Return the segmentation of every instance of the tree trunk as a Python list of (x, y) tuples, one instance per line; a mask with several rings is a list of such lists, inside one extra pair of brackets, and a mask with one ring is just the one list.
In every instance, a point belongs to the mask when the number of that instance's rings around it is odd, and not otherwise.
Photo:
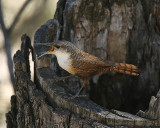
[[(35, 60), (35, 79), (34, 84), (30, 79), (30, 74), (28, 58), (28, 49), (32, 49), (27, 36), (23, 36), (21, 50), (16, 53), (14, 57), (15, 72), (17, 88), (16, 95), (11, 98), (12, 107), (10, 112), (6, 115), (8, 127), (48, 127), (77, 127), (81, 128), (84, 127), (88, 128), (93, 127), (104, 127), (108, 128), (113, 127), (119, 127), (123, 126), (127, 128), (132, 127), (151, 127), (160, 126), (160, 91), (158, 92), (160, 81), (159, 83), (160, 73), (160, 45), (160, 38), (159, 34), (160, 26), (159, 18), (160, 14), (160, 2), (151, 0), (146, 1), (142, 0), (133, 1), (127, 0), (112, 1), (106, 0), (101, 0), (97, 1), (93, 0), (59, 0), (54, 18), (50, 20), (40, 27), (37, 31), (34, 38), (35, 50), (34, 55), (39, 55), (46, 51), (48, 47), (35, 45), (36, 43), (45, 42), (50, 42), (60, 40), (66, 40), (70, 41), (80, 48), (87, 52), (105, 60), (110, 60), (116, 62), (122, 62), (134, 64), (138, 66), (140, 70), (140, 76), (137, 77), (124, 75), (116, 73), (106, 73), (95, 77), (91, 80), (87, 89), (84, 93), (88, 94), (91, 98), (78, 98), (70, 100), (66, 99), (79, 90), (80, 83), (78, 78), (73, 77), (65, 81), (59, 81), (57, 77), (65, 76), (69, 74), (59, 67), (55, 56), (48, 55), (38, 60)], [(125, 112), (135, 113), (138, 112), (136, 116)], [(148, 110), (144, 112), (139, 109)], [(156, 97), (151, 96), (157, 94)], [(150, 96), (151, 97), (150, 104), (149, 102)], [(148, 104), (149, 104), (149, 108), (147, 109)], [(110, 110), (104, 108), (106, 108), (112, 109)]]

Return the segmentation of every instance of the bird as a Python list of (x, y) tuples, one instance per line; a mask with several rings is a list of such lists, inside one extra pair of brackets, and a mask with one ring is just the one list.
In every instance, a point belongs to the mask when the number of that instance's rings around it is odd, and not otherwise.
[(80, 93), (85, 86), (88, 85), (89, 81), (93, 76), (110, 71), (117, 72), (130, 75), (137, 76), (139, 75), (138, 67), (132, 64), (118, 63), (117, 63), (110, 61), (105, 61), (80, 49), (77, 47), (72, 43), (68, 41), (62, 40), (60, 40), (55, 42), (49, 43), (39, 43), (37, 44), (46, 45), (50, 47), (50, 49), (38, 57), (39, 58), (45, 55), (49, 54), (53, 54), (56, 56), (58, 63), (60, 67), (68, 72), (72, 75), (74, 76), (78, 76), (82, 81), (82, 85), (80, 89), (78, 91), (71, 99), (82, 96), (80, 94)]

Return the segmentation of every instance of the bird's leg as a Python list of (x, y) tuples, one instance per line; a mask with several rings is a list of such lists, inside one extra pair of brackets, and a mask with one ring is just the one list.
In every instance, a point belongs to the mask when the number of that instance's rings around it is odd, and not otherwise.
[(77, 97), (87, 97), (87, 95), (79, 95), (81, 92), (85, 87), (88, 83), (88, 79), (86, 78), (84, 79), (82, 79), (82, 83), (83, 83), (81, 87), (75, 95), (70, 98), (71, 99), (73, 99)]
[(74, 76), (75, 75), (67, 75), (69, 76), (59, 77), (56, 79), (59, 81), (63, 81)]
[(88, 95), (79, 95), (81, 92), (85, 87), (83, 84), (81, 87), (75, 95), (68, 99), (73, 99), (79, 97), (86, 97)]

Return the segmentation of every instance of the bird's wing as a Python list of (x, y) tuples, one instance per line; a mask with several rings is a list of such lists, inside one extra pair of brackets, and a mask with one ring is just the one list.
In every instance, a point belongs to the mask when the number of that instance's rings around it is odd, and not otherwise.
[(75, 58), (73, 62), (72, 60), (73, 66), (73, 68), (77, 74), (80, 74), (92, 76), (100, 73), (103, 72), (104, 68), (106, 71), (107, 67), (110, 67), (110, 64), (106, 63), (102, 60), (97, 57), (94, 56), (87, 53), (83, 53), (83, 56), (79, 56), (79, 58), (77, 55), (76, 60)]

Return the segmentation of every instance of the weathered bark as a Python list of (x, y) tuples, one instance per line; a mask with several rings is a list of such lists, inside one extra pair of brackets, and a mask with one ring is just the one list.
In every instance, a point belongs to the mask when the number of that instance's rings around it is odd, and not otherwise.
[[(113, 1), (101, 0), (97, 1), (93, 0), (74, 0), (76, 1), (68, 0), (60, 0), (58, 6), (54, 20), (60, 24), (58, 29), (62, 33), (51, 36), (56, 40), (59, 36), (59, 39), (64, 39), (72, 42), (81, 49), (82, 49), (105, 60), (109, 60), (117, 62), (123, 62), (135, 64), (139, 67), (141, 73), (139, 77), (135, 77), (119, 74), (112, 74), (110, 73), (104, 74), (98, 77), (94, 77), (90, 82), (90, 96), (92, 100), (101, 105), (108, 108), (113, 108), (135, 113), (140, 109), (146, 110), (151, 95), (155, 95), (158, 91), (160, 82), (159, 83), (160, 73), (160, 58), (159, 56), (160, 52), (159, 39), (160, 41), (159, 30), (159, 20), (158, 20), (160, 13), (160, 2), (151, 0), (148, 1), (140, 0), (133, 1), (129, 0)], [(46, 41), (52, 41), (51, 39)]]
[[(60, 127), (58, 128), (65, 127), (73, 127), (73, 128), (77, 127), (81, 128), (84, 127), (88, 128), (95, 127), (102, 127), (111, 128), (116, 126), (118, 128), (122, 126), (127, 128), (132, 127), (148, 127), (155, 126), (159, 125), (159, 113), (155, 119), (147, 119), (136, 116), (128, 113), (122, 112), (115, 110), (108, 110), (96, 104), (87, 98), (67, 99), (71, 96), (71, 92), (67, 88), (65, 82), (57, 80), (57, 78), (54, 78), (56, 75), (51, 68), (47, 67), (40, 68), (36, 69), (36, 77), (39, 82), (33, 83), (30, 79), (29, 62), (28, 64), (29, 58), (30, 41), (26, 35), (23, 36), (21, 51), (17, 51), (14, 56), (15, 74), (16, 82), (17, 86), (16, 95), (11, 97), (11, 103), (12, 107), (10, 112), (6, 114), (8, 128), (14, 128), (18, 127), (20, 128), (24, 127), (31, 128), (42, 128), (47, 127), (45, 128)], [(158, 107), (152, 109), (159, 111), (159, 104), (153, 104)], [(157, 94), (157, 99), (160, 94)]]
[[(22, 49), (15, 54), (14, 58), (16, 82), (17, 88), (16, 95), (12, 97), (12, 109), (7, 115), (7, 121), (8, 127), (61, 127), (84, 127), (88, 128), (93, 127), (107, 127), (105, 128), (119, 127), (123, 126), (127, 128), (132, 127), (151, 127), (160, 126), (160, 92), (158, 92), (160, 72), (159, 43), (160, 38), (159, 33), (159, 2), (150, 0), (148, 1), (141, 0), (133, 1), (128, 0), (114, 1), (98, 0), (100, 1), (90, 0), (59, 0), (54, 18), (48, 21), (37, 30), (34, 40), (35, 48), (35, 56), (40, 54), (47, 50), (47, 47), (43, 46), (37, 46), (36, 43), (45, 42), (50, 42), (63, 39), (70, 41), (80, 48), (105, 60), (130, 63), (137, 65), (141, 72), (139, 77), (128, 76), (120, 74), (107, 73), (93, 78), (85, 93), (89, 94), (91, 98), (77, 98), (72, 100), (66, 99), (79, 90), (80, 83), (78, 78), (70, 78), (64, 81), (59, 80), (59, 77), (68, 75), (68, 73), (59, 67), (55, 56), (48, 55), (38, 60), (35, 60), (35, 79), (34, 84), (30, 79), (30, 75), (28, 59), (26, 56), (28, 55), (28, 50), (24, 52), (24, 49), (29, 49), (28, 45), (23, 45)], [(128, 113), (115, 110), (116, 109), (134, 113), (141, 109), (147, 109), (148, 103), (149, 105), (148, 111), (144, 112), (140, 110), (136, 116)], [(112, 108), (110, 111), (102, 107)], [(152, 95), (151, 102), (148, 101)], [(156, 97), (152, 96), (157, 93)]]

